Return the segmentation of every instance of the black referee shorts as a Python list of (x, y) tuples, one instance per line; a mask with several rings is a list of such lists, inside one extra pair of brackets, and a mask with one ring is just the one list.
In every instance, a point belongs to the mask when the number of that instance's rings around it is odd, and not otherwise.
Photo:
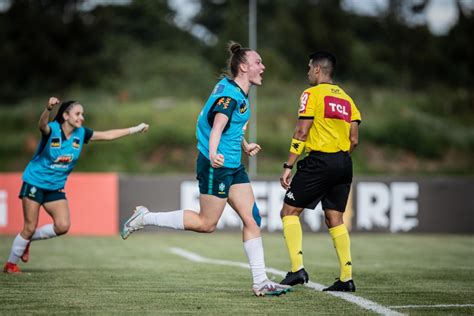
[(290, 206), (313, 209), (322, 201), (323, 210), (331, 209), (344, 212), (349, 194), (353, 175), (352, 170), (352, 161), (349, 153), (340, 151), (336, 153), (312, 152), (302, 160), (298, 161), (297, 166), (297, 170), (288, 190), (285, 195), (284, 202)]

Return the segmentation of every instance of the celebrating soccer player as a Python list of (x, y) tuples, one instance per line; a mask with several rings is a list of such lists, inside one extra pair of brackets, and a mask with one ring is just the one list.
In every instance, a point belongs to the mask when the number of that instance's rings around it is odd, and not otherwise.
[(228, 63), (228, 75), (217, 83), (199, 115), (197, 126), (197, 138), (199, 154), (197, 161), (197, 178), (199, 182), (200, 198), (200, 213), (189, 210), (180, 210), (169, 212), (151, 212), (143, 206), (137, 207), (135, 212), (123, 226), (122, 236), (125, 240), (131, 233), (146, 226), (154, 226), (208, 233), (214, 231), (227, 202), (232, 206), (243, 222), (243, 232), (244, 248), (248, 258), (253, 278), (252, 290), (256, 296), (277, 295), (290, 291), (291, 287), (273, 282), (268, 279), (265, 270), (263, 246), (259, 227), (260, 219), (249, 179), (241, 160), (242, 149), (249, 156), (256, 155), (260, 150), (260, 145), (253, 143), (247, 143), (243, 136), (245, 127), (250, 117), (251, 110), (247, 95), (252, 85), (261, 86), (265, 67), (258, 53), (231, 41), (229, 45), (230, 57)]
[[(61, 102), (55, 97), (51, 97), (45, 109), (40, 116), (39, 127), (42, 137), (34, 156), (27, 166), (23, 174), (23, 183), (19, 196), (22, 200), (24, 219), (24, 227), (14, 240), (8, 260), (3, 268), (5, 273), (21, 273), (17, 264), (20, 259), (24, 262), (29, 261), (29, 250), (31, 241), (53, 238), (67, 233), (70, 226), (69, 208), (64, 189), (67, 179), (77, 162), (84, 144), (90, 141), (103, 140), (112, 140), (148, 130), (148, 125), (144, 123), (134, 127), (102, 131), (95, 131), (84, 126), (83, 106), (77, 101), (68, 101), (61, 104), (53, 121), (49, 122), (50, 112)], [(37, 228), (41, 204), (54, 222)]]

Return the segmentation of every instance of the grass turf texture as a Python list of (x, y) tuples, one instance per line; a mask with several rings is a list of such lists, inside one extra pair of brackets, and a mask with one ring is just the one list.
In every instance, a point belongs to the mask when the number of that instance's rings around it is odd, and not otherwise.
[[(24, 272), (20, 275), (0, 274), (0, 314), (38, 313), (43, 314), (66, 313), (104, 314), (129, 313), (156, 313), (263, 314), (370, 314), (372, 313), (339, 298), (301, 286), (296, 286), (294, 292), (278, 297), (257, 298), (252, 295), (250, 271), (242, 268), (191, 262), (169, 252), (169, 247), (179, 247), (209, 258), (246, 262), (240, 234), (219, 232), (209, 235), (186, 233), (161, 232), (156, 234), (138, 233), (123, 241), (117, 237), (104, 238), (68, 236), (32, 243), (30, 263), (20, 265)], [(351, 238), (353, 251), (354, 277), (357, 287), (356, 295), (384, 306), (455, 304), (474, 304), (473, 274), (474, 240), (473, 236), (353, 234)], [(306, 234), (304, 239), (305, 266), (311, 281), (327, 285), (331, 284), (338, 275), (337, 259), (329, 236), (325, 234)], [(290, 267), (282, 235), (266, 233), (264, 237), (267, 266), (284, 271)], [(397, 311), (413, 315), (474, 314), (474, 307), (391, 308)], [(0, 254), (5, 261), (11, 247), (12, 237), (0, 236)], [(280, 281), (281, 277), (269, 274), (270, 278)]]

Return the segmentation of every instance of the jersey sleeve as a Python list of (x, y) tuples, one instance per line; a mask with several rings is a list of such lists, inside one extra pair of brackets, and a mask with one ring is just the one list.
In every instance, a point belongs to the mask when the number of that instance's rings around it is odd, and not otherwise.
[(92, 129), (85, 127), (84, 128), (85, 132), (84, 137), (84, 143), (87, 144), (90, 140), (93, 135), (94, 131)]
[(350, 105), (351, 103), (351, 114), (352, 112), (351, 118), (351, 122), (357, 122), (360, 126), (361, 122), (361, 115), (357, 107), (351, 99)]
[(221, 113), (227, 116), (229, 119), (225, 129), (226, 131), (230, 124), (230, 120), (232, 116), (232, 114), (235, 109), (237, 105), (237, 101), (230, 97), (223, 97), (216, 99), (209, 112), (207, 117), (209, 125), (212, 127), (214, 122), (215, 116), (217, 113)]
[(298, 115), (299, 119), (313, 119), (315, 115), (316, 101), (316, 97), (313, 92), (308, 91), (310, 90), (305, 90), (302, 94), (300, 98), (300, 106)]
[(214, 114), (221, 113), (225, 115), (230, 118), (237, 104), (237, 101), (230, 97), (221, 97), (216, 100), (212, 108), (212, 111)]

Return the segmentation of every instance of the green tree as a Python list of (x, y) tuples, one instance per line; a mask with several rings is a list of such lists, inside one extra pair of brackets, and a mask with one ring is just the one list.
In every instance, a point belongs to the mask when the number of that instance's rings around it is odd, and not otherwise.
[(77, 11), (77, 1), (60, 0), (42, 1), (15, 0), (8, 11), (0, 15), (0, 59), (3, 63), (0, 75), (0, 98), (7, 101), (17, 100), (30, 94), (40, 91), (60, 91), (72, 83), (91, 85), (96, 83), (103, 72), (110, 72), (113, 68), (113, 60), (101, 58), (100, 53), (103, 48), (101, 33), (91, 24), (87, 22), (85, 14)]

